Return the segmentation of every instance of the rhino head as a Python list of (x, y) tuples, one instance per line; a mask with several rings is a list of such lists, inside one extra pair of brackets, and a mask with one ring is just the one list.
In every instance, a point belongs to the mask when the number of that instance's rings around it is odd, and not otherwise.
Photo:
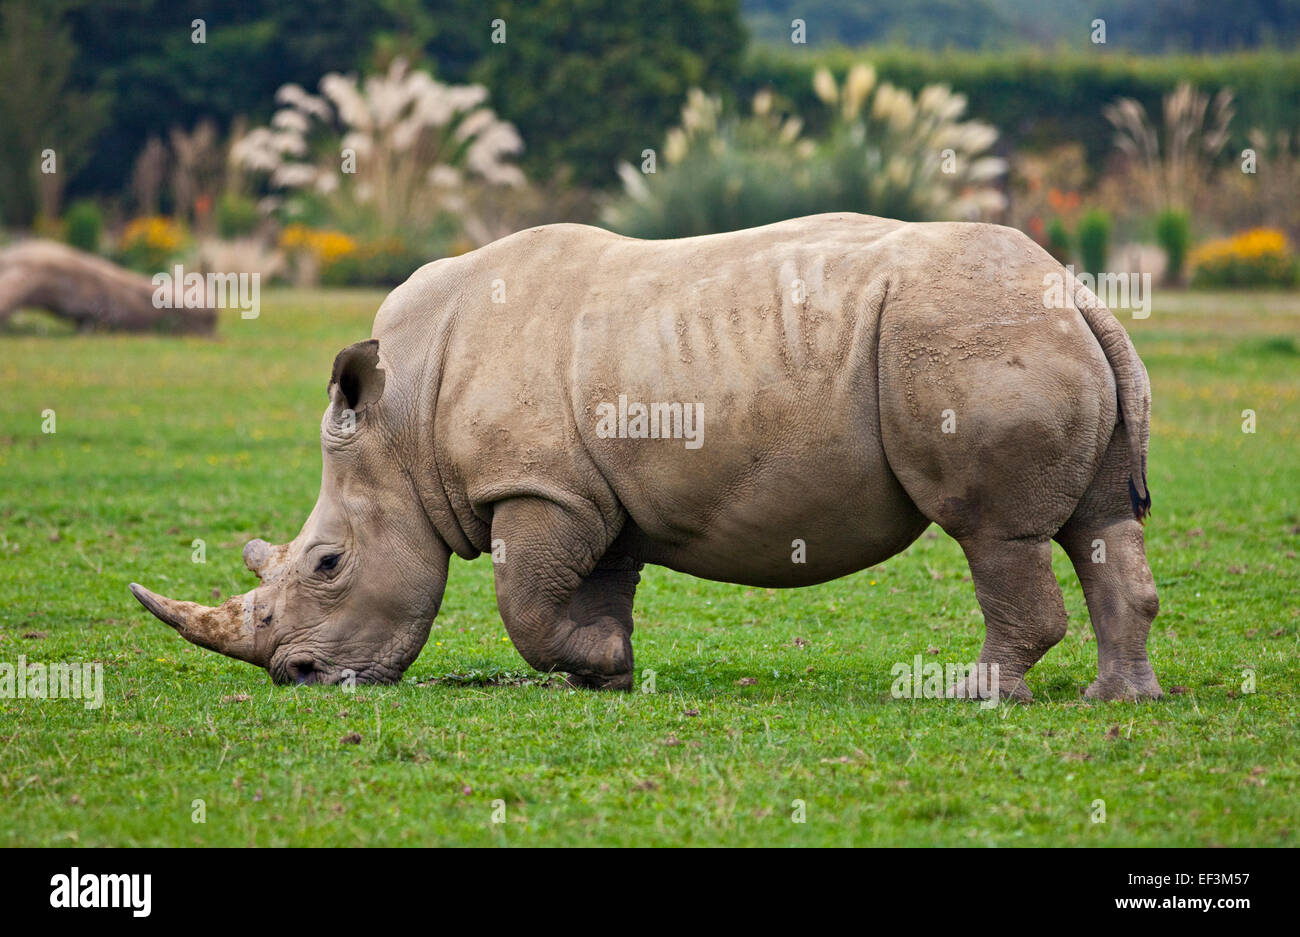
[(258, 587), (215, 608), (166, 598), (132, 582), (129, 589), (145, 608), (192, 643), (267, 669), (275, 683), (395, 683), (422, 649), (442, 598), (450, 552), (429, 521), (410, 473), (400, 457), (401, 440), (408, 438), (411, 398), (391, 385), (386, 389), (377, 340), (346, 347), (336, 358), (328, 388), (330, 403), (321, 424), (323, 470), (320, 495), (300, 534), (288, 543), (276, 546), (255, 538), (243, 550), (244, 564), (262, 580)]

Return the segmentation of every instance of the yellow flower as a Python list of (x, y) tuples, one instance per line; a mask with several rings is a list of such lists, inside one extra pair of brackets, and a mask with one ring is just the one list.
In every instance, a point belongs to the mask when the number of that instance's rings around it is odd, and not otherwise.
[(127, 226), (122, 235), (122, 245), (125, 250), (140, 244), (164, 253), (171, 253), (179, 249), (185, 241), (185, 230), (176, 222), (164, 216), (144, 216), (132, 220)]
[(1278, 229), (1257, 228), (1242, 232), (1230, 238), (1210, 241), (1200, 245), (1189, 254), (1188, 261), (1193, 274), (1193, 283), (1226, 286), (1243, 286), (1292, 283), (1295, 277), (1295, 263), (1285, 234)]
[(356, 251), (357, 247), (356, 241), (344, 233), (334, 230), (310, 228), (304, 225), (295, 223), (288, 226), (282, 231), (279, 240), (280, 247), (288, 252), (303, 251), (313, 253), (323, 266), (327, 266)]
[(1191, 252), (1189, 259), (1191, 266), (1195, 267), (1215, 262), (1232, 259), (1251, 259), (1274, 255), (1285, 256), (1290, 250), (1285, 234), (1281, 230), (1266, 228), (1258, 228), (1243, 232), (1231, 238), (1215, 240), (1204, 243)]

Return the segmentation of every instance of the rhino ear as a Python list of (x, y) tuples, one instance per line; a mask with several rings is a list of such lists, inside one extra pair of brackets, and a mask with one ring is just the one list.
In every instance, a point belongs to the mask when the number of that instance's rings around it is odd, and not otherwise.
[(332, 400), (337, 392), (341, 405), (351, 410), (359, 412), (382, 397), (385, 384), (385, 372), (380, 366), (378, 340), (372, 339), (351, 345), (339, 352), (334, 361), (331, 378), (327, 390)]

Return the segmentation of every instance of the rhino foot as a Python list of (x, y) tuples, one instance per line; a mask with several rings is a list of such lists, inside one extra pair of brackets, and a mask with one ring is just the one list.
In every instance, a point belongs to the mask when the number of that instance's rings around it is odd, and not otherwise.
[(603, 616), (590, 623), (573, 628), (564, 644), (560, 657), (562, 662), (556, 669), (566, 672), (566, 683), (571, 687), (589, 689), (631, 690), (634, 682), (632, 649), (630, 639), (622, 624), (613, 617)]
[(1133, 701), (1159, 699), (1163, 697), (1163, 693), (1148, 660), (1137, 661), (1117, 661), (1107, 666), (1095, 681), (1083, 692), (1086, 699), (1105, 701)]
[(634, 683), (634, 673), (629, 671), (611, 676), (605, 675), (571, 673), (565, 674), (565, 683), (570, 687), (577, 689), (632, 691)]
[[(989, 684), (988, 679), (977, 679), (977, 675), (973, 672), (946, 689), (945, 694), (947, 698), (967, 699), (975, 701), (989, 700), (993, 694), (993, 689)], [(999, 678), (997, 692), (1000, 699), (1026, 704), (1033, 702), (1033, 695), (1021, 675), (1012, 679)]]

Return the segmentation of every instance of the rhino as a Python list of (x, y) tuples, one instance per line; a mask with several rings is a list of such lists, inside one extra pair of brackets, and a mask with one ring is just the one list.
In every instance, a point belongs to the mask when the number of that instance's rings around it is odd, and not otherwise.
[(133, 583), (129, 588), (146, 609), (193, 643), (266, 669), (276, 684), (397, 682), (424, 646), (444, 594), (450, 556), (492, 555), (498, 608), (511, 641), (527, 664), (580, 688), (631, 689), (634, 594), (645, 563), (723, 582), (778, 588), (819, 583), (871, 567), (901, 552), (935, 523), (963, 549), (986, 627), (979, 663), (997, 666), (997, 695), (1029, 702), (1025, 673), (1067, 633), (1067, 615), (1051, 563), (1053, 539), (1065, 549), (1082, 585), (1098, 648), (1098, 677), (1084, 692), (1091, 699), (1147, 699), (1162, 696), (1145, 645), (1159, 602), (1144, 548), (1150, 389), (1147, 373), (1122, 325), (1087, 287), (1022, 232), (982, 223), (909, 223), (855, 214), (825, 214), (729, 233), (662, 241), (630, 239), (589, 225), (557, 224), (527, 229), (466, 254), (425, 264), (381, 303), (370, 339), (345, 348), (334, 358), (321, 430), (323, 469), (319, 498), (297, 537), (282, 545), (252, 539), (242, 557), (261, 585), (214, 608), (167, 598)]

